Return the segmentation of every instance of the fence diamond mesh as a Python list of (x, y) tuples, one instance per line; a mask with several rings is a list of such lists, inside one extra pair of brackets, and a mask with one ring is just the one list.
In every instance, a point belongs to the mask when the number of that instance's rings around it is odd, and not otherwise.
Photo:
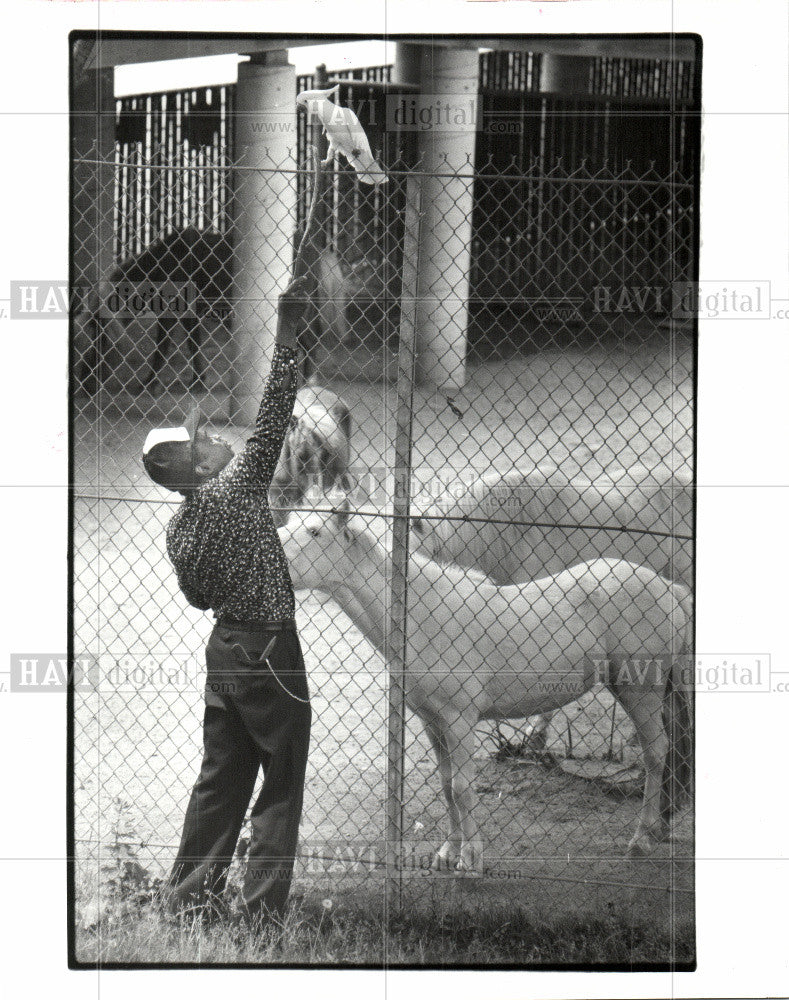
[[(637, 864), (622, 861), (638, 824), (646, 768), (661, 771), (665, 754), (663, 686), (671, 658), (679, 655), (687, 607), (664, 580), (693, 587), (693, 332), (671, 315), (671, 283), (693, 278), (693, 184), (677, 172), (537, 162), (506, 169), (492, 163), (424, 170), (418, 162), (392, 162), (384, 188), (369, 188), (335, 166), (324, 185), (312, 262), (318, 289), (303, 340), (305, 384), (271, 493), (289, 556), (298, 553), (298, 617), (315, 712), (295, 892), (381, 892), (383, 875), (393, 900), (458, 893), (456, 863), (485, 872), (463, 906), (523, 896), (559, 910), (585, 899), (600, 907), (642, 889), (648, 904), (692, 891), (692, 817), (681, 810), (670, 834), (653, 816), (654, 851)], [(288, 278), (311, 183), (309, 169), (290, 160), (255, 169), (204, 161), (119, 167), (86, 148), (74, 161), (75, 286), (84, 291), (73, 318), (74, 644), (100, 662), (99, 686), (74, 691), (75, 829), (78, 862), (87, 874), (121, 855), (163, 870), (170, 864), (201, 753), (203, 650), (213, 623), (181, 596), (164, 548), (164, 529), (179, 500), (148, 482), (139, 458), (148, 425), (180, 422), (191, 397), (237, 447), (248, 433), (250, 400), (265, 376), (276, 298), (261, 296), (261, 273)], [(79, 252), (80, 208), (87, 201), (117, 248), (134, 249), (107, 277)], [(658, 661), (657, 687), (620, 684), (589, 672), (593, 658)], [(136, 308), (122, 296), (147, 284), (172, 294), (166, 307)], [(441, 857), (448, 876), (415, 879), (447, 837), (448, 812), (454, 827)], [(266, 233), (224, 207), (257, 198)], [(678, 710), (665, 718), (675, 745), (691, 764)], [(318, 523), (328, 538), (323, 548), (304, 527)]]

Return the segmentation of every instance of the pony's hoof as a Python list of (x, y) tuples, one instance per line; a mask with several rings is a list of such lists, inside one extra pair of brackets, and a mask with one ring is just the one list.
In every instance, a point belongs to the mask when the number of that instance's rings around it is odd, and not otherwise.
[(544, 729), (534, 729), (527, 735), (524, 746), (524, 750), (528, 753), (538, 756), (545, 754), (547, 749), (547, 736)]
[(482, 872), (475, 868), (467, 866), (460, 858), (456, 864), (454, 869), (454, 873), (456, 877), (467, 879), (478, 879), (482, 877)]
[(431, 865), (431, 870), (436, 871), (450, 871), (454, 870), (454, 860), (449, 858), (443, 857), (438, 851), (434, 856)]
[(437, 850), (430, 867), (434, 870), (438, 870), (453, 871), (458, 854), (459, 846), (448, 840)]
[(471, 877), (479, 877), (482, 872), (483, 844), (480, 841), (468, 841), (462, 847), (455, 868), (456, 872)]
[(635, 860), (645, 858), (652, 854), (653, 848), (653, 844), (647, 839), (643, 838), (641, 839), (632, 841), (629, 845), (626, 854), (626, 860)]
[(655, 841), (658, 843), (665, 843), (670, 841), (672, 833), (671, 822), (664, 820), (655, 834)]

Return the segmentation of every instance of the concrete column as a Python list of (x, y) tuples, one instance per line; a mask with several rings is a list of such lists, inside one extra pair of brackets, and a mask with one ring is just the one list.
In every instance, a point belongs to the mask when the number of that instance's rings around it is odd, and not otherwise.
[(544, 53), (542, 57), (540, 88), (540, 92), (583, 95), (589, 93), (589, 75), (590, 59), (586, 56), (573, 56)]
[(234, 287), (233, 335), (235, 370), (231, 401), (231, 416), (237, 423), (253, 425), (260, 401), (262, 385), (269, 368), (276, 330), (277, 298), (289, 282), (296, 215), (296, 83), (294, 66), (288, 63), (285, 49), (256, 56), (251, 62), (240, 64), (236, 97), (236, 136), (237, 164), (242, 168), (235, 174)]
[(393, 83), (404, 84), (419, 84), (421, 80), (423, 46), (419, 44), (396, 42), (395, 61), (393, 69)]
[[(420, 298), (417, 311), (417, 377), (419, 381), (449, 390), (460, 388), (465, 382), (474, 162), (476, 126), (471, 110), (478, 100), (478, 53), (476, 49), (452, 49), (437, 46), (424, 56), (420, 104), (428, 104), (435, 108), (435, 127), (420, 132), (420, 152), (426, 176), (423, 191), (423, 217), (419, 250)], [(431, 172), (445, 176), (430, 177)]]
[(86, 286), (97, 292), (100, 281), (107, 277), (113, 266), (114, 164), (115, 134), (114, 68), (81, 72), (73, 80), (73, 126), (72, 155), (75, 159), (98, 160), (102, 165), (76, 162), (74, 168), (73, 219), (73, 278), (75, 286)]
[(115, 118), (114, 71), (112, 67), (96, 71), (75, 67), (72, 83), (72, 148), (73, 172), (71, 282), (72, 294), (76, 296), (70, 319), (74, 372), (78, 385), (94, 394), (115, 371), (106, 354), (108, 340), (101, 334), (105, 324), (99, 312), (102, 286), (113, 268)]

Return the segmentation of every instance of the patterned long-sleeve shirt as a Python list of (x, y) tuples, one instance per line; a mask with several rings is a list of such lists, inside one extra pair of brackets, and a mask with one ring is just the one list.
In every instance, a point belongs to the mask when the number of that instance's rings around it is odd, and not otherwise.
[(294, 407), (298, 379), (297, 350), (278, 342), (274, 349), (270, 373), (265, 384), (254, 432), (243, 450), (218, 475), (187, 496), (167, 526), (167, 551), (177, 573), (179, 585), (190, 604), (203, 610), (213, 609), (217, 618), (229, 618), (247, 622), (280, 621), (294, 618), (295, 600), (287, 563), (269, 508), (268, 492)]

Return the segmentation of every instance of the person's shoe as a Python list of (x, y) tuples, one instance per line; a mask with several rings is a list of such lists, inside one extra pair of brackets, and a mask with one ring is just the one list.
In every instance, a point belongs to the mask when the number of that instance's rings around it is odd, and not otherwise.
[(251, 911), (242, 904), (234, 912), (230, 918), (233, 926), (246, 936), (251, 934), (254, 938), (260, 938), (265, 933), (270, 932), (276, 936), (277, 931), (282, 929), (282, 916), (270, 913), (264, 906)]

